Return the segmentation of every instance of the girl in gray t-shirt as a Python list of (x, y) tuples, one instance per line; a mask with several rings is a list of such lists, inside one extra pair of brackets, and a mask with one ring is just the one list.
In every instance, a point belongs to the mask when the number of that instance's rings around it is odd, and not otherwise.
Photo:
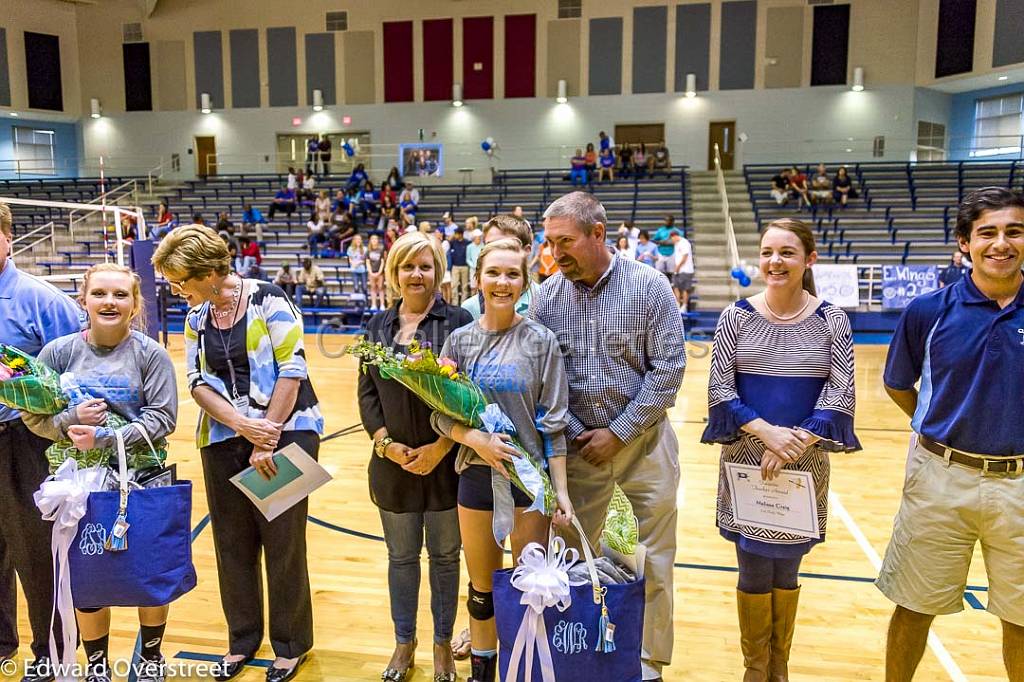
[(546, 463), (556, 493), (557, 507), (553, 520), (537, 512), (525, 512), (531, 502), (528, 496), (510, 483), (501, 461), (511, 460), (517, 451), (509, 444), (509, 436), (469, 428), (435, 412), (431, 417), (435, 430), (461, 444), (455, 467), (459, 470), (458, 511), (469, 576), (471, 630), (473, 647), (472, 679), (493, 681), (497, 641), (491, 597), (493, 571), (502, 568), (503, 553), (494, 536), (495, 492), (507, 499), (508, 487), (515, 507), (510, 539), (516, 558), (528, 542), (546, 543), (550, 522), (563, 527), (570, 523), (574, 512), (567, 492), (565, 427), (567, 418), (568, 390), (566, 373), (555, 335), (547, 328), (516, 313), (515, 305), (528, 281), (527, 256), (517, 240), (505, 239), (489, 243), (480, 253), (476, 281), (485, 298), (484, 316), (450, 334), (440, 355), (455, 360), (460, 371), (477, 384), (490, 402), (496, 403), (515, 426), (518, 439), (525, 449)]
[[(88, 312), (89, 324), (87, 330), (58, 338), (46, 345), (37, 358), (59, 373), (74, 372), (76, 382), (94, 397), (53, 416), (23, 414), (22, 418), (28, 428), (43, 438), (57, 440), (68, 437), (79, 451), (115, 447), (115, 433), (105, 425), (108, 410), (113, 410), (141, 429), (159, 446), (175, 428), (177, 413), (177, 393), (174, 367), (166, 350), (155, 341), (131, 327), (138, 320), (144, 305), (137, 276), (125, 266), (106, 263), (94, 266), (86, 272), (79, 301)], [(88, 664), (85, 677), (94, 682), (110, 682), (111, 676), (107, 661), (110, 620), (109, 608), (76, 610)], [(138, 607), (140, 623), (160, 623), (156, 625), (141, 625), (141, 678), (162, 679), (163, 659), (160, 650), (170, 606)], [(134, 426), (121, 428), (127, 448), (146, 442)]]

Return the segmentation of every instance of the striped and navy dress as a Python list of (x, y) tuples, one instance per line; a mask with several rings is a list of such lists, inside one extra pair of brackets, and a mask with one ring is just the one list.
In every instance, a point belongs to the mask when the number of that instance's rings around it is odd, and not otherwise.
[[(776, 324), (768, 321), (746, 300), (739, 301), (722, 312), (715, 334), (708, 390), (709, 419), (701, 442), (723, 444), (717, 504), (717, 524), (722, 535), (750, 553), (776, 558), (795, 557), (807, 553), (813, 545), (824, 540), (828, 512), (829, 452), (847, 452), (861, 449), (853, 428), (855, 400), (852, 330), (845, 312), (824, 301), (805, 319), (793, 324)], [(821, 438), (797, 462), (785, 465), (785, 469), (811, 472), (816, 486), (820, 540), (738, 524), (733, 517), (732, 502), (725, 474), (726, 461), (759, 467), (765, 448), (760, 440), (741, 430), (742, 426), (759, 417), (774, 425), (805, 429)]]

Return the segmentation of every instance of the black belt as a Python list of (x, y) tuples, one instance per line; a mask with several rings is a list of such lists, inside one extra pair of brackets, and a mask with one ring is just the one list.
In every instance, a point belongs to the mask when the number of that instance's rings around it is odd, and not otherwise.
[(969, 467), (981, 470), (986, 473), (1008, 473), (1015, 474), (1024, 473), (1024, 455), (998, 459), (993, 459), (982, 456), (967, 453), (950, 448), (922, 435), (917, 442), (926, 450), (944, 459), (948, 457), (949, 461)]

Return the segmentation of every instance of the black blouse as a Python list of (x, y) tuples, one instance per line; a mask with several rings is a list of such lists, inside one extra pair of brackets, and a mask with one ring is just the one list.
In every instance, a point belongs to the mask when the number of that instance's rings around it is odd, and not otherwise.
[[(371, 453), (368, 469), (371, 499), (379, 508), (396, 513), (449, 510), (457, 505), (458, 477), (454, 468), (456, 444), (430, 474), (423, 476), (407, 472), (394, 462)], [(365, 374), (360, 367), (358, 390), (359, 406), (362, 425), (371, 436), (383, 426), (391, 438), (412, 448), (423, 446), (436, 441), (438, 437), (430, 425), (431, 409), (397, 381), (383, 379), (376, 367), (370, 366)], [(429, 342), (434, 352), (439, 352), (451, 332), (473, 321), (471, 314), (462, 308), (450, 305), (439, 298), (418, 326), (415, 337), (420, 343)], [(405, 349), (394, 342), (400, 327), (399, 300), (392, 307), (373, 316), (367, 324), (367, 339), (371, 342), (379, 342), (398, 350)]]

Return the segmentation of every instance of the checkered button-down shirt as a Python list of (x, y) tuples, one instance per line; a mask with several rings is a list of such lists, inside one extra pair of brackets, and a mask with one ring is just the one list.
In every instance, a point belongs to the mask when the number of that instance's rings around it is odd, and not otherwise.
[(681, 384), (686, 362), (684, 333), (677, 303), (665, 276), (647, 265), (613, 255), (611, 265), (592, 288), (567, 279), (559, 273), (545, 281), (531, 308), (531, 316), (555, 332), (563, 353), (569, 382), (569, 416), (566, 437), (573, 440), (586, 430), (607, 427), (624, 442), (629, 442), (660, 420), (674, 403)]

